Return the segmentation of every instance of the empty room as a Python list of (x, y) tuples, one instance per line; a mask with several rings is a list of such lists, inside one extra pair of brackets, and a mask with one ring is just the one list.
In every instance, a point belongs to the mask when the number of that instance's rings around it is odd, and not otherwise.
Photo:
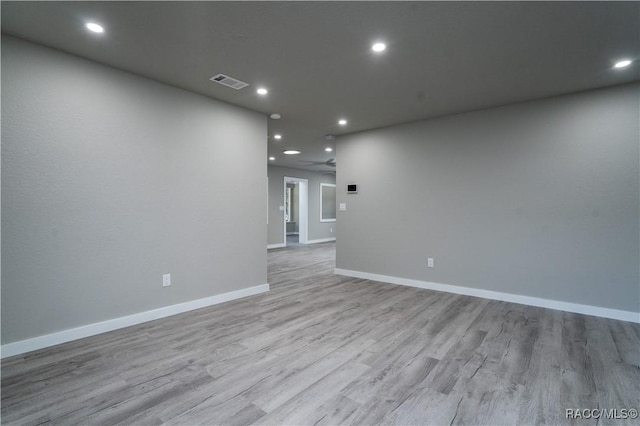
[(640, 2), (91, 2), (1, 2), (1, 419), (5, 425), (251, 425), (609, 425), (637, 425), (640, 402)]

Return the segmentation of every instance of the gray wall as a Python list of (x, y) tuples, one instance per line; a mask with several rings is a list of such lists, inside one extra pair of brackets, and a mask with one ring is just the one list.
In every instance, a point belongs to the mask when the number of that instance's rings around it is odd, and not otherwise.
[[(352, 270), (637, 312), (640, 298), (639, 259), (639, 185), (639, 85), (633, 84), (425, 121), (340, 137), (337, 144), (338, 176), (338, 202), (347, 202), (347, 211), (338, 213), (337, 268)], [(358, 195), (346, 195), (346, 183), (359, 183)], [(435, 257), (435, 269), (427, 268), (427, 257)]]
[(309, 186), (308, 235), (309, 240), (332, 238), (336, 237), (336, 222), (320, 222), (320, 183), (335, 183), (335, 175), (329, 175), (311, 171), (273, 166), (268, 166), (269, 185), (268, 230), (268, 244), (280, 244), (284, 243), (284, 212), (279, 210), (279, 206), (284, 206), (284, 177), (295, 177), (304, 179), (308, 179)]
[[(56, 51), (2, 36), (2, 344), (266, 283), (265, 223), (266, 159), (267, 121), (261, 115)], [(172, 287), (162, 288), (162, 273), (172, 273)]]

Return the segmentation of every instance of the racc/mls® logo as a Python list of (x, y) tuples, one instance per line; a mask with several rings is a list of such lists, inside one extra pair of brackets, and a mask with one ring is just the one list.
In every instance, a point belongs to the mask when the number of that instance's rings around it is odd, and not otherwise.
[(570, 408), (565, 410), (565, 417), (568, 419), (610, 419), (617, 420), (636, 419), (638, 416), (638, 410), (634, 408), (629, 409), (625, 408), (620, 409), (616, 408), (610, 409), (592, 409)]

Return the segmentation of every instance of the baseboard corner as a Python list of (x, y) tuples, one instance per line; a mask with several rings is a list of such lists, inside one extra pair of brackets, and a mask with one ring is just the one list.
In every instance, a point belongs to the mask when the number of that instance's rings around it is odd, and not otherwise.
[(275, 244), (268, 244), (267, 246), (267, 250), (281, 248), (287, 247), (285, 243), (277, 243)]

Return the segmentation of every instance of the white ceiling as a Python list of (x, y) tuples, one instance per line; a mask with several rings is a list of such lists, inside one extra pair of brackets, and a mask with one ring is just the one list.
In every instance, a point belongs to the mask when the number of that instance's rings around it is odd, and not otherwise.
[[(340, 134), (639, 80), (640, 63), (619, 71), (611, 66), (620, 58), (640, 59), (640, 2), (520, 2), (504, 3), (482, 2), (2, 2), (2, 31), (140, 75), (262, 113), (281, 112), (282, 120), (269, 120), (269, 134), (282, 133), (282, 141), (269, 139), (269, 153), (277, 158), (274, 164), (314, 170), (331, 170), (325, 166), (305, 166), (300, 160), (325, 161), (334, 155), (323, 150), (340, 142), (324, 140), (326, 134)], [(239, 92), (213, 83), (208, 78), (220, 72), (252, 84)], [(90, 34), (83, 26), (86, 21), (97, 21), (107, 29), (103, 35)], [(383, 54), (374, 54), (369, 47), (376, 40), (386, 41), (388, 48)], [(266, 97), (259, 97), (254, 90), (260, 84), (271, 90)], [(282, 151), (293, 147), (304, 152), (298, 156), (283, 156)], [(350, 120), (344, 129), (336, 124), (340, 116)]]

